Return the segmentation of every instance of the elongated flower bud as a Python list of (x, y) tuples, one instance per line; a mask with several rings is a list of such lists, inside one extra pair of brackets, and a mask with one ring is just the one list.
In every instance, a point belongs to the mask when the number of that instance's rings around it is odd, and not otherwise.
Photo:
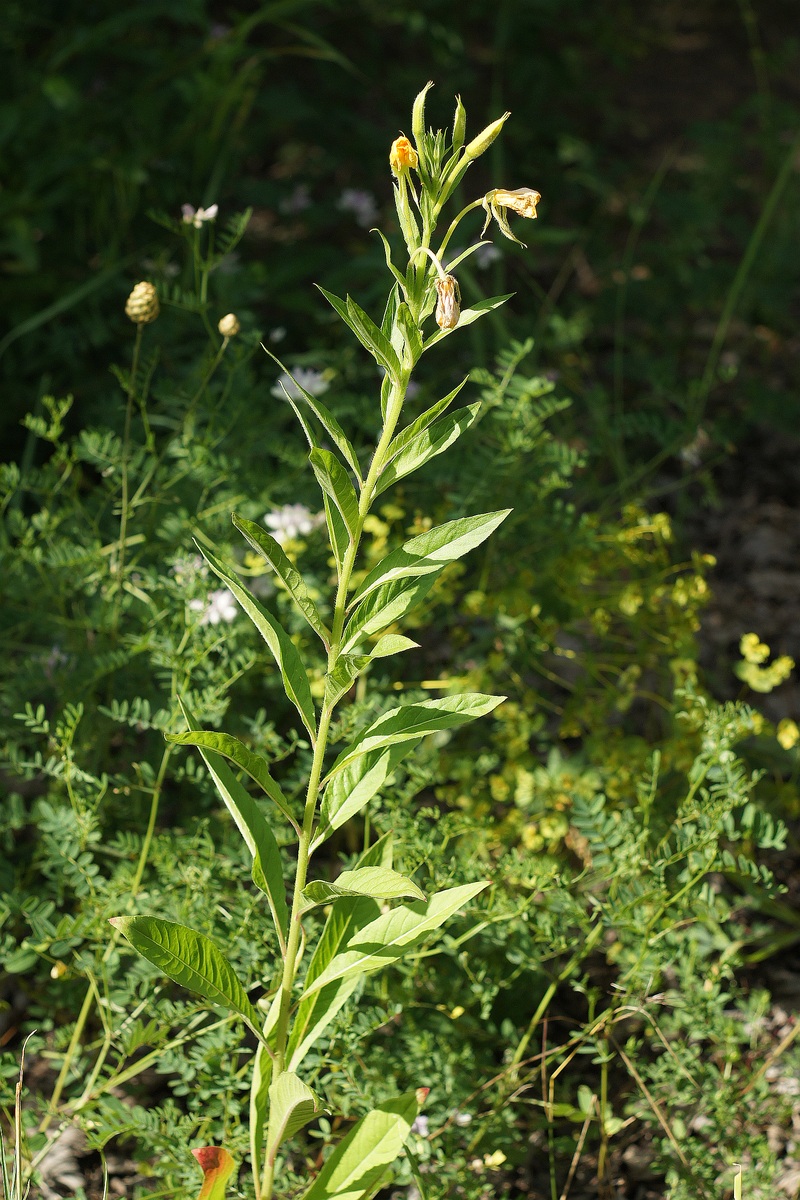
[(457, 280), (451, 275), (446, 275), (434, 280), (437, 293), (437, 303), (435, 313), (435, 320), (441, 330), (450, 330), (457, 326), (461, 311), (461, 301), (460, 290)]
[(418, 154), (407, 137), (401, 136), (392, 143), (389, 159), (392, 172), (395, 176), (399, 176), (410, 168), (418, 168)]
[(466, 159), (471, 160), (475, 159), (484, 153), (498, 136), (511, 112), (506, 112), (503, 116), (486, 127), (483, 131), (466, 146), (464, 153)]
[(226, 338), (231, 338), (237, 335), (240, 330), (240, 323), (235, 314), (229, 313), (221, 318), (218, 324), (218, 330), (221, 335)]
[(154, 286), (150, 282), (142, 281), (135, 286), (127, 299), (125, 306), (125, 313), (133, 323), (138, 324), (150, 323), (158, 317), (160, 308), (157, 292)]
[(453, 126), (453, 130), (452, 143), (454, 152), (458, 152), (464, 146), (466, 127), (466, 112), (460, 96), (456, 96), (456, 107)]

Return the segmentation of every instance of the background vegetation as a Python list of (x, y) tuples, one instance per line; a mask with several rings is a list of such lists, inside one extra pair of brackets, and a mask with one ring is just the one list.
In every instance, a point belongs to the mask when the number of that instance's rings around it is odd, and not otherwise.
[[(239, 1029), (196, 1006), (110, 939), (105, 917), (135, 902), (227, 939), (245, 976), (264, 979), (270, 950), (247, 937), (253, 898), (246, 861), (197, 760), (164, 744), (163, 730), (183, 727), (174, 699), (187, 694), (206, 724), (237, 733), (276, 762), (289, 795), (307, 763), (278, 683), (243, 620), (233, 617), (193, 556), (192, 535), (239, 561), (229, 510), (257, 519), (316, 501), (305, 480), (303, 448), (260, 342), (309, 377), (356, 441), (375, 430), (378, 374), (352, 350), (312, 283), (353, 295), (373, 314), (383, 305), (383, 251), (370, 226), (394, 231), (387, 154), (421, 85), (435, 79), (428, 112), (444, 125), (460, 92), (476, 128), (511, 108), (505, 136), (476, 167), (469, 188), (536, 186), (544, 198), (527, 246), (470, 258), (459, 276), (466, 301), (513, 290), (513, 302), (471, 330), (420, 377), (422, 409), (474, 369), (468, 400), (484, 399), (481, 420), (460, 445), (460, 476), (436, 465), (392, 493), (369, 531), (374, 553), (461, 512), (515, 507), (488, 548), (444, 577), (419, 617), (421, 650), (397, 676), (374, 672), (347, 719), (361, 722), (394, 697), (468, 688), (509, 695), (494, 719), (413, 760), (367, 829), (348, 830), (333, 850), (331, 872), (369, 837), (393, 827), (407, 849), (399, 869), (422, 869), (444, 887), (491, 873), (495, 886), (431, 952), (369, 984), (318, 1067), (341, 1124), (395, 1087), (431, 1086), (428, 1115), (396, 1186), (447, 1195), (725, 1195), (743, 1161), (750, 1195), (798, 1191), (795, 1024), (797, 689), (754, 661), (734, 672), (741, 635), (757, 631), (778, 655), (800, 656), (796, 601), (798, 372), (798, 39), (791, 0), (593, 5), (584, 0), (376, 2), (176, 3), (11, 3), (0, 28), (8, 81), (0, 111), (3, 310), (11, 317), (0, 347), (2, 382), (2, 840), (0, 916), (4, 1104), (11, 1105), (22, 1039), (29, 1031), (26, 1118), (39, 1195), (99, 1195), (101, 1146), (120, 1194), (155, 1197), (197, 1187), (189, 1146), (214, 1139), (246, 1152)], [(163, 309), (136, 358), (124, 297), (144, 277), (158, 285)], [(313, 584), (329, 574), (321, 539), (305, 525), (287, 532), (287, 546)], [(321, 1120), (292, 1166), (300, 1180), (332, 1132)], [(219, 205), (218, 223), (196, 231), (179, 220), (182, 204)], [(243, 327), (221, 354), (216, 320), (233, 310)], [(291, 620), (285, 595), (269, 598)]]

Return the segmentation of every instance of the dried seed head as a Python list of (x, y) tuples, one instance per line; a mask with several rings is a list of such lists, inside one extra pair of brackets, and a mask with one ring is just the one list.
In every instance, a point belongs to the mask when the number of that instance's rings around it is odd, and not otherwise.
[(418, 168), (418, 154), (407, 137), (401, 136), (392, 143), (389, 159), (391, 169), (395, 176), (399, 176), (410, 168)]
[(138, 324), (150, 323), (158, 317), (160, 308), (157, 292), (154, 286), (150, 282), (142, 281), (135, 286), (127, 299), (125, 306), (125, 313), (133, 323)]
[(461, 306), (460, 288), (456, 279), (449, 274), (434, 280), (438, 298), (435, 313), (435, 320), (440, 329), (449, 330), (456, 327), (460, 318)]
[(231, 338), (236, 336), (240, 330), (240, 323), (235, 314), (229, 313), (221, 318), (218, 324), (218, 330), (221, 335), (226, 338)]

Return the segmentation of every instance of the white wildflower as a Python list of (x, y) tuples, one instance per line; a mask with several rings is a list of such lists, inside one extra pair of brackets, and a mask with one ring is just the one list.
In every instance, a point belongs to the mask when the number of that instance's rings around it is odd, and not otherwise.
[(454, 1124), (458, 1127), (465, 1127), (472, 1123), (472, 1118), (471, 1114), (457, 1110), (456, 1110), (453, 1116)]
[(208, 209), (201, 208), (195, 209), (191, 204), (184, 204), (181, 209), (183, 222), (187, 224), (191, 224), (197, 229), (201, 228), (204, 223), (215, 220), (218, 213), (218, 204), (211, 205)]
[(429, 1137), (429, 1120), (427, 1116), (419, 1114), (415, 1119), (411, 1127), (411, 1132), (423, 1137)]
[(211, 592), (206, 601), (198, 598), (189, 601), (188, 606), (192, 611), (201, 612), (199, 625), (217, 625), (223, 622), (230, 623), (237, 617), (238, 609), (233, 595), (227, 587)]
[(282, 373), (271, 390), (271, 395), (282, 399), (287, 395), (294, 400), (302, 396), (301, 388), (315, 397), (320, 396), (326, 392), (330, 385), (324, 373), (310, 368), (295, 367), (292, 371), (293, 379), (286, 373)]
[(365, 190), (348, 188), (342, 192), (337, 203), (337, 207), (340, 211), (352, 213), (357, 223), (363, 227), (368, 228), (375, 224), (379, 212), (376, 200), (373, 194)]
[(281, 544), (298, 537), (310, 534), (324, 519), (324, 513), (312, 514), (311, 510), (302, 504), (296, 504), (283, 506), (266, 514), (264, 520), (276, 541)]

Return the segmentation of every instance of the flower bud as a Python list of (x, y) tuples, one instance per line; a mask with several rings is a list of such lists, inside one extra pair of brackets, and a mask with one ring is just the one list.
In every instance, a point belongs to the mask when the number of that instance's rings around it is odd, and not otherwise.
[(464, 146), (466, 127), (466, 112), (460, 96), (456, 96), (456, 107), (453, 126), (453, 130), (452, 143), (453, 151), (457, 153)]
[(466, 147), (464, 153), (465, 159), (470, 160), (477, 158), (484, 153), (498, 136), (511, 112), (506, 112), (503, 116), (488, 126), (474, 139)]
[(142, 281), (135, 286), (127, 299), (125, 306), (125, 313), (133, 323), (138, 324), (150, 323), (158, 317), (160, 308), (157, 292), (154, 286), (150, 282)]
[(399, 176), (410, 168), (418, 168), (418, 154), (407, 137), (401, 136), (392, 143), (389, 159), (392, 172), (395, 176)]
[(241, 327), (238, 319), (235, 314), (229, 313), (221, 318), (218, 324), (218, 330), (221, 335), (226, 338), (231, 338), (236, 336), (239, 332)]
[(457, 326), (461, 311), (461, 302), (460, 289), (457, 281), (452, 275), (446, 275), (434, 280), (437, 293), (437, 303), (435, 313), (435, 320), (441, 330), (451, 330)]

